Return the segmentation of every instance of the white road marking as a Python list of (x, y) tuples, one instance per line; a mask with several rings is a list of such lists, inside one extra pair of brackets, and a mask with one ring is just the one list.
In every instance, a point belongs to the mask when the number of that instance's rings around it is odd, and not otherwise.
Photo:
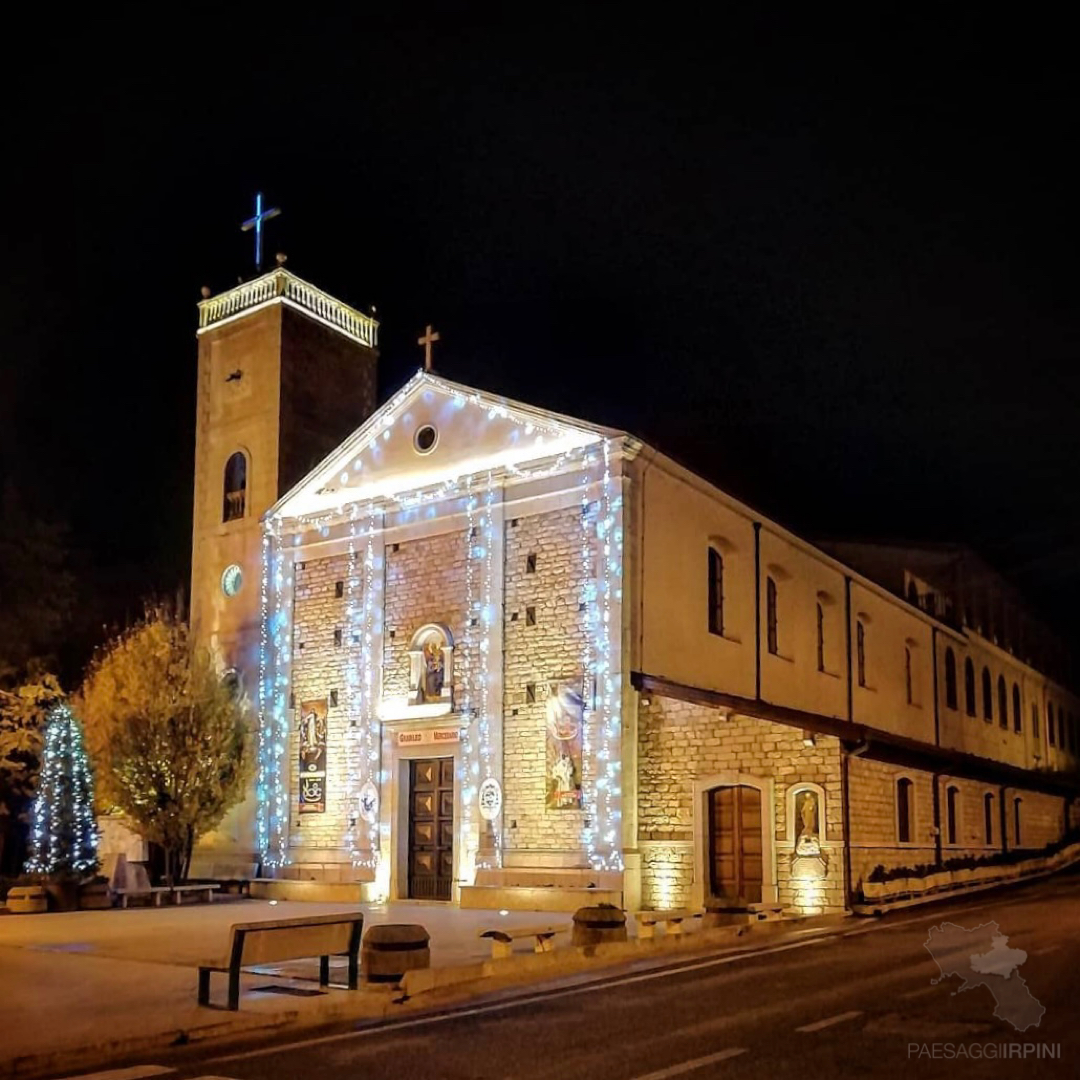
[(69, 1077), (63, 1080), (143, 1080), (150, 1077), (169, 1075), (177, 1072), (177, 1068), (153, 1065), (145, 1065), (98, 1072)]
[(796, 1031), (802, 1033), (812, 1033), (845, 1021), (853, 1019), (864, 1014), (860, 1010), (854, 1010), (843, 1013), (809, 1024), (796, 1028)]
[(719, 1052), (694, 1059), (634, 1078), (634, 1080), (664, 1080), (671, 1077), (679, 1076), (722, 1061), (738, 1056), (747, 1052), (747, 1048), (729, 1048)]
[(215, 1063), (246, 1059), (280, 1053), (362, 1037), (376, 1036), (399, 1030), (442, 1023), (464, 1018), (504, 1011), (560, 998), (596, 992), (599, 983), (605, 988), (627, 985), (669, 977), (692, 971), (730, 964), (744, 959), (790, 951), (820, 944), (828, 938), (812, 938), (789, 944), (718, 957), (696, 963), (610, 980), (600, 978), (563, 990), (531, 995), (486, 1005), (465, 1008), (443, 1013), (383, 1024), (377, 1024), (356, 1030), (275, 1045), (213, 1058), (208, 1060)]
[(1036, 956), (1042, 956), (1056, 951), (1061, 948), (1061, 944), (1055, 944), (1039, 950), (1032, 951), (1031, 955)]
[(898, 995), (899, 998), (904, 999), (910, 999), (930, 993), (936, 990), (936, 985), (929, 985), (915, 990), (905, 992)]
[[(599, 988), (616, 987), (675, 976), (688, 972), (726, 965), (744, 960), (822, 944), (828, 941), (923, 922), (933, 923), (933, 917), (919, 916), (897, 922), (885, 923), (876, 922), (870, 926), (833, 935), (806, 938), (789, 944), (734, 953), (707, 960), (610, 980), (601, 975), (576, 986), (552, 992), (535, 994), (480, 1006), (469, 1007), (411, 1019), (382, 1024), (375, 1023), (365, 1028), (249, 1050), (208, 1059), (208, 1064), (243, 1060), (359, 1038), (382, 1035), (393, 1031), (443, 1023), (454, 1020), (505, 1011), (560, 998), (595, 992)], [(950, 917), (988, 906), (982, 904), (975, 907), (959, 909), (949, 912)]]

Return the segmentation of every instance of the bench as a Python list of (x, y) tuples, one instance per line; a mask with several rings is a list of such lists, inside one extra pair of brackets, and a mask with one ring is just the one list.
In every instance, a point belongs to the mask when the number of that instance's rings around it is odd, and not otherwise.
[(216, 882), (199, 882), (186, 884), (172, 887), (170, 891), (174, 894), (174, 900), (177, 905), (181, 904), (184, 895), (191, 894), (205, 893), (206, 901), (211, 903), (214, 898), (214, 893), (222, 887)]
[(534, 938), (534, 952), (539, 953), (554, 951), (553, 938), (556, 934), (570, 930), (568, 925), (553, 926), (552, 925), (527, 927), (502, 927), (483, 930), (478, 934), (481, 939), (490, 939), (492, 944), (492, 956), (494, 960), (511, 956), (513, 941)]
[(198, 968), (198, 1004), (209, 1007), (210, 977), (212, 972), (228, 972), (228, 1009), (235, 1012), (239, 1007), (241, 969), (248, 967), (318, 956), (320, 960), (319, 986), (329, 986), (329, 962), (331, 956), (346, 956), (348, 960), (348, 989), (357, 990), (359, 974), (359, 953), (363, 928), (363, 913), (357, 912), (337, 915), (323, 915), (235, 924), (231, 926), (227, 958), (200, 964)]
[(682, 924), (685, 920), (699, 918), (704, 914), (703, 909), (672, 909), (668, 910), (645, 910), (636, 912), (635, 917), (638, 924), (638, 938), (644, 940), (653, 938), (655, 934), (655, 928), (658, 923), (663, 924), (667, 935), (676, 936), (682, 933)]
[(142, 864), (134, 862), (126, 862), (122, 877), (113, 890), (120, 899), (122, 909), (128, 907), (129, 898), (147, 899), (156, 907), (160, 907), (163, 896), (171, 890), (166, 886), (152, 887), (146, 868)]

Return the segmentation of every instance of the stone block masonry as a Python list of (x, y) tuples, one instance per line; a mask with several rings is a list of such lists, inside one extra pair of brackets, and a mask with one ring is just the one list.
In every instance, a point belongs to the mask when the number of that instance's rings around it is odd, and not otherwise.
[[(474, 645), (470, 651), (466, 622), (467, 590), (467, 538), (463, 529), (395, 543), (390, 541), (385, 548), (385, 620), (382, 694), (384, 698), (403, 698), (408, 694), (410, 669), (408, 651), (413, 634), (423, 625), (435, 622), (448, 625), (455, 642), (454, 685), (455, 708), (460, 709), (463, 702), (464, 680), (477, 661), (478, 651)], [(477, 579), (473, 588), (480, 587)]]
[[(736, 775), (773, 780), (773, 806), (763, 806), (766, 827), (771, 833), (778, 901), (786, 907), (832, 911), (844, 910), (840, 749), (835, 737), (817, 736), (814, 745), (805, 746), (801, 730), (753, 717), (727, 714), (703, 705), (654, 696), (639, 709), (639, 843), (642, 853), (642, 901), (645, 907), (665, 907), (689, 902), (696, 892), (709, 896), (708, 880), (693, 889), (696, 860), (707, 869), (708, 822), (698, 820), (699, 810), (694, 804), (695, 786), (716, 781), (716, 786), (731, 783)], [(822, 851), (827, 860), (826, 874), (809, 895), (806, 884), (791, 878), (795, 835), (791, 794), (801, 784), (814, 784), (824, 795)], [(695, 860), (695, 848), (700, 846), (701, 859)]]
[[(546, 760), (545, 707), (551, 686), (566, 682), (581, 691), (582, 661), (586, 633), (585, 616), (579, 609), (584, 582), (581, 509), (576, 507), (508, 520), (505, 524), (504, 659), (504, 846), (509, 850), (581, 850), (584, 813), (569, 809), (545, 809), (547, 770)], [(585, 784), (593, 782), (592, 762), (585, 756)]]
[[(349, 767), (358, 763), (348, 757), (359, 753), (350, 736), (347, 664), (358, 661), (359, 649), (349, 639), (347, 604), (361, 604), (359, 592), (349, 595), (350, 574), (356, 577), (348, 554), (297, 562), (294, 569), (294, 618), (291, 698), (289, 712), (292, 721), (288, 754), (290, 805), (290, 848), (296, 861), (330, 863), (351, 861), (343, 848), (345, 839)], [(299, 814), (299, 742), (298, 721), (303, 701), (327, 700), (327, 800), (324, 814)], [(337, 582), (343, 582), (342, 596), (338, 596)], [(332, 693), (337, 692), (337, 705), (332, 704)]]

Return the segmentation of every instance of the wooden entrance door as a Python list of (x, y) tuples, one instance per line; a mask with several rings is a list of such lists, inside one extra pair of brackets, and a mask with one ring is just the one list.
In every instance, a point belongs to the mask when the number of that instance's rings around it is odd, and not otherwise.
[(408, 877), (408, 896), (415, 899), (450, 900), (452, 896), (454, 812), (454, 765), (452, 757), (410, 761), (410, 799)]
[(737, 904), (760, 903), (762, 899), (763, 871), (762, 802), (760, 789), (740, 785), (712, 789), (708, 793), (710, 886), (712, 895), (730, 900)]

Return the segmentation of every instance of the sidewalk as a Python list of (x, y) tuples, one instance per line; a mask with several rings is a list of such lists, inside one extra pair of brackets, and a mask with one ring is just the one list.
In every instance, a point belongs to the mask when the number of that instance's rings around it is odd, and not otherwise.
[[(23, 916), (0, 915), (0, 976), (5, 987), (4, 1036), (0, 1043), (0, 1077), (30, 1076), (92, 1067), (147, 1050), (292, 1026), (326, 1024), (345, 1019), (375, 1019), (428, 1007), (431, 999), (422, 994), (405, 1004), (394, 1002), (401, 994), (382, 987), (298, 997), (259, 988), (271, 986), (311, 991), (317, 987), (317, 960), (281, 965), (243, 976), (240, 1012), (196, 1006), (196, 963), (224, 952), (231, 923), (351, 910), (344, 905), (235, 900), (186, 907)], [(673, 942), (605, 947), (599, 957), (586, 958), (560, 934), (560, 951), (535, 958), (523, 941), (523, 955), (489, 965), (490, 945), (476, 936), (481, 927), (503, 924), (570, 923), (570, 918), (548, 913), (465, 911), (434, 905), (396, 903), (382, 906), (364, 905), (366, 926), (388, 921), (422, 923), (431, 933), (432, 964), (448, 982), (496, 973), (500, 977), (463, 982), (438, 995), (461, 1000), (516, 982), (541, 982), (614, 964), (670, 957), (700, 948), (721, 949), (736, 942), (734, 934), (695, 931)], [(802, 921), (795, 927), (773, 924), (758, 942), (840, 924), (836, 917)], [(212, 1001), (224, 1000), (224, 975), (212, 983)], [(343, 962), (331, 974), (332, 982), (343, 979)]]

